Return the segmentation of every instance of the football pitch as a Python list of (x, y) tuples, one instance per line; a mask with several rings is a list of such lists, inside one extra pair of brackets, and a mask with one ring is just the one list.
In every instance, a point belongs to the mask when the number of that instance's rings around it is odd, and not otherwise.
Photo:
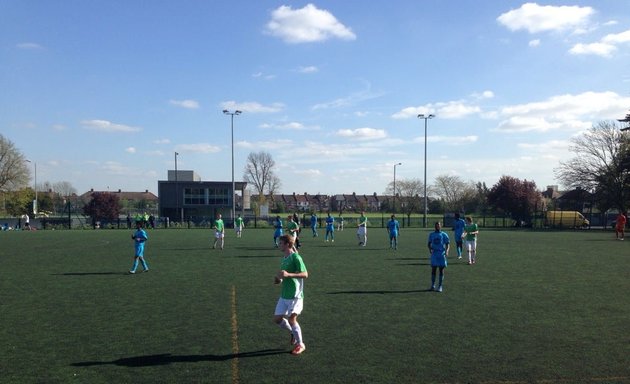
[(477, 265), (469, 266), (451, 249), (443, 293), (431, 292), (426, 229), (402, 229), (398, 251), (390, 250), (385, 229), (370, 227), (367, 247), (359, 247), (352, 227), (337, 233), (335, 243), (324, 243), (323, 230), (313, 239), (308, 228), (303, 231), (301, 252), (309, 272), (305, 292), (305, 308), (299, 319), (307, 348), (301, 356), (290, 355), (290, 335), (271, 322), (279, 291), (272, 278), (279, 266), (281, 253), (272, 246), (273, 229), (246, 229), (240, 240), (228, 229), (225, 250), (212, 250), (210, 230), (149, 230), (145, 253), (151, 272), (128, 275), (134, 253), (130, 230), (0, 232), (0, 383), (506, 383), (630, 383), (630, 239), (616, 242), (611, 231), (504, 231), (480, 229)]

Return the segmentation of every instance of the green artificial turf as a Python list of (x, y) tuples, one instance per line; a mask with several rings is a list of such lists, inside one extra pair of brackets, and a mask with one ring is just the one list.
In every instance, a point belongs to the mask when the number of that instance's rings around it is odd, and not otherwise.
[(323, 242), (323, 229), (316, 239), (305, 228), (300, 251), (309, 270), (304, 311), (300, 319), (307, 349), (301, 356), (290, 356), (289, 335), (271, 322), (280, 288), (271, 282), (282, 256), (272, 243), (273, 230), (245, 230), (241, 240), (228, 230), (225, 250), (212, 250), (210, 230), (150, 230), (145, 253), (151, 272), (128, 275), (134, 252), (129, 230), (0, 232), (0, 383), (400, 383), (630, 383), (629, 337), (630, 301), (630, 241), (615, 241), (613, 233), (600, 231), (541, 232), (480, 230), (477, 265), (470, 266), (456, 258), (452, 248), (442, 293), (429, 292), (430, 270), (426, 244), (428, 230), (402, 229), (398, 251), (389, 250), (385, 229), (370, 228), (368, 246), (358, 248), (353, 228), (345, 228), (332, 244)]

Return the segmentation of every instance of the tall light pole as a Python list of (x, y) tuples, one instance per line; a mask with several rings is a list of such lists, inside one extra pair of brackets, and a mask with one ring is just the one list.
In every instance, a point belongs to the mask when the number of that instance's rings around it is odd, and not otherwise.
[(180, 196), (178, 192), (178, 172), (177, 161), (177, 157), (179, 154), (178, 152), (174, 152), (175, 166), (175, 187), (176, 209), (176, 214), (175, 219), (180, 219), (182, 223), (183, 221), (183, 215), (180, 211), (179, 204), (179, 200)]
[(426, 229), (427, 225), (428, 202), (427, 195), (427, 121), (435, 117), (435, 115), (431, 114), (425, 116), (424, 114), (419, 114), (417, 117), (420, 119), (424, 119), (424, 208), (423, 225)]
[(34, 160), (33, 162), (30, 160), (26, 159), (25, 161), (31, 163), (33, 163), (34, 167), (34, 185), (35, 199), (33, 202), (33, 214), (36, 215), (38, 210), (38, 202), (37, 181), (37, 164)]
[(393, 213), (396, 213), (396, 171), (396, 167), (403, 164), (400, 162), (395, 164), (394, 165), (394, 170), (393, 189)]
[(231, 111), (227, 110), (223, 110), (223, 113), (231, 116), (231, 148), (232, 182), (232, 211), (231, 215), (232, 217), (233, 225), (235, 225), (235, 191), (234, 168), (234, 115), (239, 115), (243, 112), (239, 110)]

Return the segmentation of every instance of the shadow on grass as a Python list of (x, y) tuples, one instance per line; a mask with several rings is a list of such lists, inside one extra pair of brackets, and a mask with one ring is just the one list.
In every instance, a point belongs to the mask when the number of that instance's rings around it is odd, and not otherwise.
[(416, 293), (429, 292), (429, 290), (381, 290), (363, 291), (356, 290), (352, 291), (346, 291), (328, 292), (327, 294), (333, 295), (342, 294), (399, 294)]
[(51, 275), (62, 276), (88, 276), (109, 275), (127, 275), (130, 273), (126, 272), (71, 272), (67, 273), (63, 273), (53, 274)]
[(174, 363), (191, 363), (209, 361), (223, 361), (241, 358), (246, 358), (285, 354), (289, 354), (291, 351), (276, 349), (267, 349), (258, 351), (234, 353), (233, 354), (217, 355), (212, 354), (202, 355), (181, 355), (163, 354), (139, 356), (123, 358), (111, 361), (92, 361), (73, 363), (71, 365), (77, 367), (83, 367), (103, 365), (112, 365), (130, 367), (142, 367), (168, 365)]
[(280, 252), (278, 255), (242, 255), (236, 257), (238, 258), (277, 258), (279, 259)]

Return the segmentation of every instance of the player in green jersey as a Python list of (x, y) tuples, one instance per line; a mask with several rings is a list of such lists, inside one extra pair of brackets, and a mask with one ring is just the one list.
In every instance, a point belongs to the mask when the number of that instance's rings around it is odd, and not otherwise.
[(281, 328), (291, 332), (291, 342), (294, 347), (291, 353), (295, 355), (301, 354), (306, 348), (303, 340), (301, 327), (297, 320), (303, 309), (304, 287), (304, 281), (308, 276), (308, 271), (301, 257), (296, 251), (293, 237), (289, 235), (281, 235), (279, 242), (279, 247), (283, 254), (280, 269), (274, 277), (274, 284), (281, 284), (281, 294), (275, 309), (273, 321)]

